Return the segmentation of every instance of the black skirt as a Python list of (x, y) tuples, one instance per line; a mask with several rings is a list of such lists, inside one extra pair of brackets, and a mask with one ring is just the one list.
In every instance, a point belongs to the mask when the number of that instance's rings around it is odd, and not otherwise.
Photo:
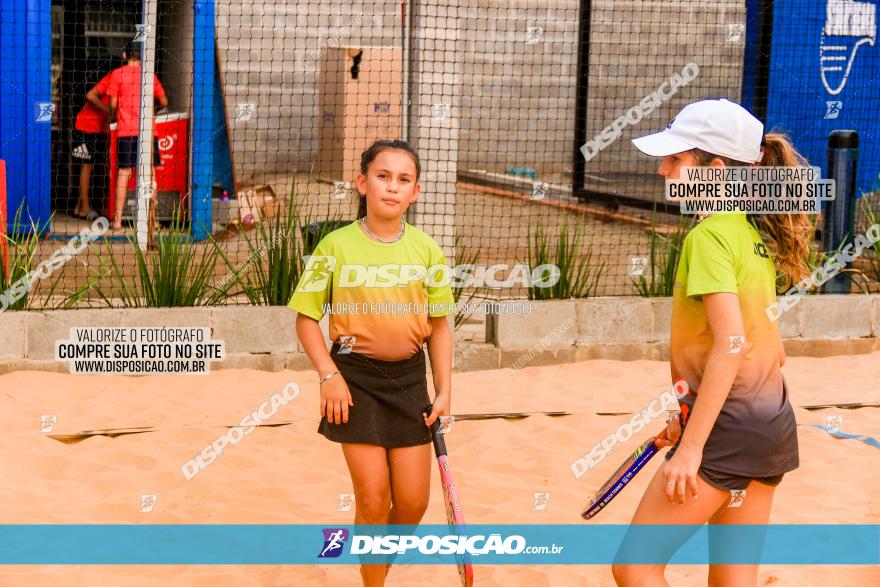
[(333, 442), (370, 444), (390, 448), (396, 448), (421, 445), (431, 442), (430, 432), (422, 417), (423, 409), (430, 403), (427, 388), (425, 352), (420, 350), (408, 359), (393, 362), (374, 359), (354, 352), (343, 354), (338, 353), (339, 345), (334, 343), (329, 351), (341, 375), (347, 383), (354, 405), (349, 407), (348, 423), (332, 424), (323, 417), (317, 431)]

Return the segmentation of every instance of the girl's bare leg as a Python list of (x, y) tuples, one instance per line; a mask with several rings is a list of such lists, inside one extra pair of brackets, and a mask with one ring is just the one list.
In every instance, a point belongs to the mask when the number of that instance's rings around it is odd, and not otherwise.
[[(669, 503), (664, 490), (665, 477), (664, 472), (665, 462), (654, 476), (644, 494), (631, 523), (635, 525), (644, 524), (664, 524), (703, 525), (722, 507), (729, 501), (730, 493), (714, 488), (697, 475), (698, 498), (689, 496), (684, 504)], [(664, 574), (666, 564), (634, 564), (614, 563), (612, 570), (616, 583), (621, 586), (645, 587), (668, 586)], [(660, 546), (670, 557), (694, 532), (686, 532), (670, 537), (670, 541)]]
[[(412, 525), (419, 524), (428, 506), (431, 474), (431, 444), (409, 447), (388, 449), (391, 476), (392, 506), (389, 518), (389, 524)], [(390, 563), (386, 568), (386, 575), (390, 570)]]
[[(710, 520), (710, 557), (714, 560), (726, 545), (713, 540), (712, 528), (722, 525), (737, 524), (764, 525), (768, 523), (775, 487), (753, 480), (747, 487), (745, 497), (741, 506), (736, 508), (723, 507), (719, 513)], [(712, 587), (745, 587), (756, 586), (759, 565), (740, 564), (732, 565), (714, 564), (709, 566), (709, 577), (708, 584)], [(763, 537), (759, 540), (748, 543), (747, 548), (759, 554), (763, 547)], [(743, 545), (735, 546), (742, 553)]]
[[(375, 445), (342, 443), (342, 448), (351, 477), (355, 498), (355, 524), (388, 524), (391, 508), (391, 485), (387, 449)], [(387, 566), (383, 564), (372, 564), (360, 566), (364, 587), (384, 587)]]

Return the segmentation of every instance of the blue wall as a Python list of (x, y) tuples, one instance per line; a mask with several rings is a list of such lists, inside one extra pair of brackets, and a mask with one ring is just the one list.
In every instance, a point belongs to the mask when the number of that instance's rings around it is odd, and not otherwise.
[[(826, 165), (826, 143), (829, 132), (838, 129), (853, 129), (859, 132), (861, 144), (857, 182), (857, 193), (877, 188), (880, 159), (877, 143), (880, 132), (880, 46), (865, 43), (858, 47), (846, 84), (838, 94), (832, 94), (823, 82), (821, 64), (840, 64), (845, 69), (854, 46), (861, 37), (837, 36), (824, 38), (825, 47), (846, 47), (842, 50), (831, 49), (825, 52), (826, 57), (847, 57), (847, 62), (821, 59), (827, 0), (776, 0), (774, 18), (767, 119), (768, 131), (775, 128), (788, 132), (799, 150), (815, 165), (822, 167), (824, 176)], [(831, 90), (837, 91), (843, 72), (826, 72), (826, 80)], [(829, 101), (843, 102), (837, 119), (826, 119)], [(875, 25), (880, 22), (880, 9), (875, 2), (859, 2), (875, 6)]]
[(193, 81), (192, 146), (191, 150), (192, 164), (191, 204), (192, 214), (192, 234), (195, 239), (204, 239), (211, 233), (212, 221), (212, 207), (213, 159), (215, 135), (214, 110), (215, 51), (214, 30), (214, 0), (195, 0), (195, 10), (194, 25), (195, 36)]
[[(0, 159), (6, 160), (8, 209), (10, 217), (9, 233), (29, 232), (32, 221), (41, 231), (47, 228), (50, 215), (50, 195), (51, 119), (39, 121), (40, 105), (51, 103), (51, 0), (3, 0), (0, 6)], [(21, 224), (13, 225), (18, 210), (22, 213)]]

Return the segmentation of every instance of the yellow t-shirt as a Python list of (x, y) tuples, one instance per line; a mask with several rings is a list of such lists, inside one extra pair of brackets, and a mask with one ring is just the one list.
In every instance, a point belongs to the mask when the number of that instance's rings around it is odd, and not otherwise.
[(445, 256), (437, 243), (420, 229), (406, 223), (403, 237), (395, 243), (380, 243), (368, 237), (356, 222), (328, 234), (317, 246), (306, 262), (305, 270), (288, 305), (291, 309), (317, 320), (330, 313), (329, 329), (331, 341), (340, 342), (341, 337), (354, 337), (352, 351), (378, 360), (397, 361), (409, 358), (421, 349), (425, 340), (431, 333), (430, 317), (446, 316), (452, 312), (454, 303)]
[[(780, 336), (777, 323), (770, 322), (765, 309), (775, 301), (775, 271), (773, 261), (757, 230), (751, 225), (743, 213), (711, 215), (691, 230), (685, 239), (676, 275), (671, 322), (670, 357), (673, 381), (684, 378), (692, 392), (698, 393), (714, 339), (701, 296), (713, 293), (726, 292), (737, 294), (743, 321), (745, 338), (728, 341), (728, 352), (742, 352), (743, 362), (703, 450), (703, 464), (716, 471), (757, 477), (772, 476), (790, 471), (798, 466), (798, 454), (796, 424), (779, 361)], [(692, 411), (697, 396), (690, 394), (682, 400)]]

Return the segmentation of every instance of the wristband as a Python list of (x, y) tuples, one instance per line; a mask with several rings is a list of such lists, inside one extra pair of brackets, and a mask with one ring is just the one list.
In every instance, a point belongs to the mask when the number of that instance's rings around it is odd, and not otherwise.
[(319, 381), (319, 385), (330, 379), (332, 377), (337, 374), (339, 374), (339, 370), (332, 372), (325, 376)]

